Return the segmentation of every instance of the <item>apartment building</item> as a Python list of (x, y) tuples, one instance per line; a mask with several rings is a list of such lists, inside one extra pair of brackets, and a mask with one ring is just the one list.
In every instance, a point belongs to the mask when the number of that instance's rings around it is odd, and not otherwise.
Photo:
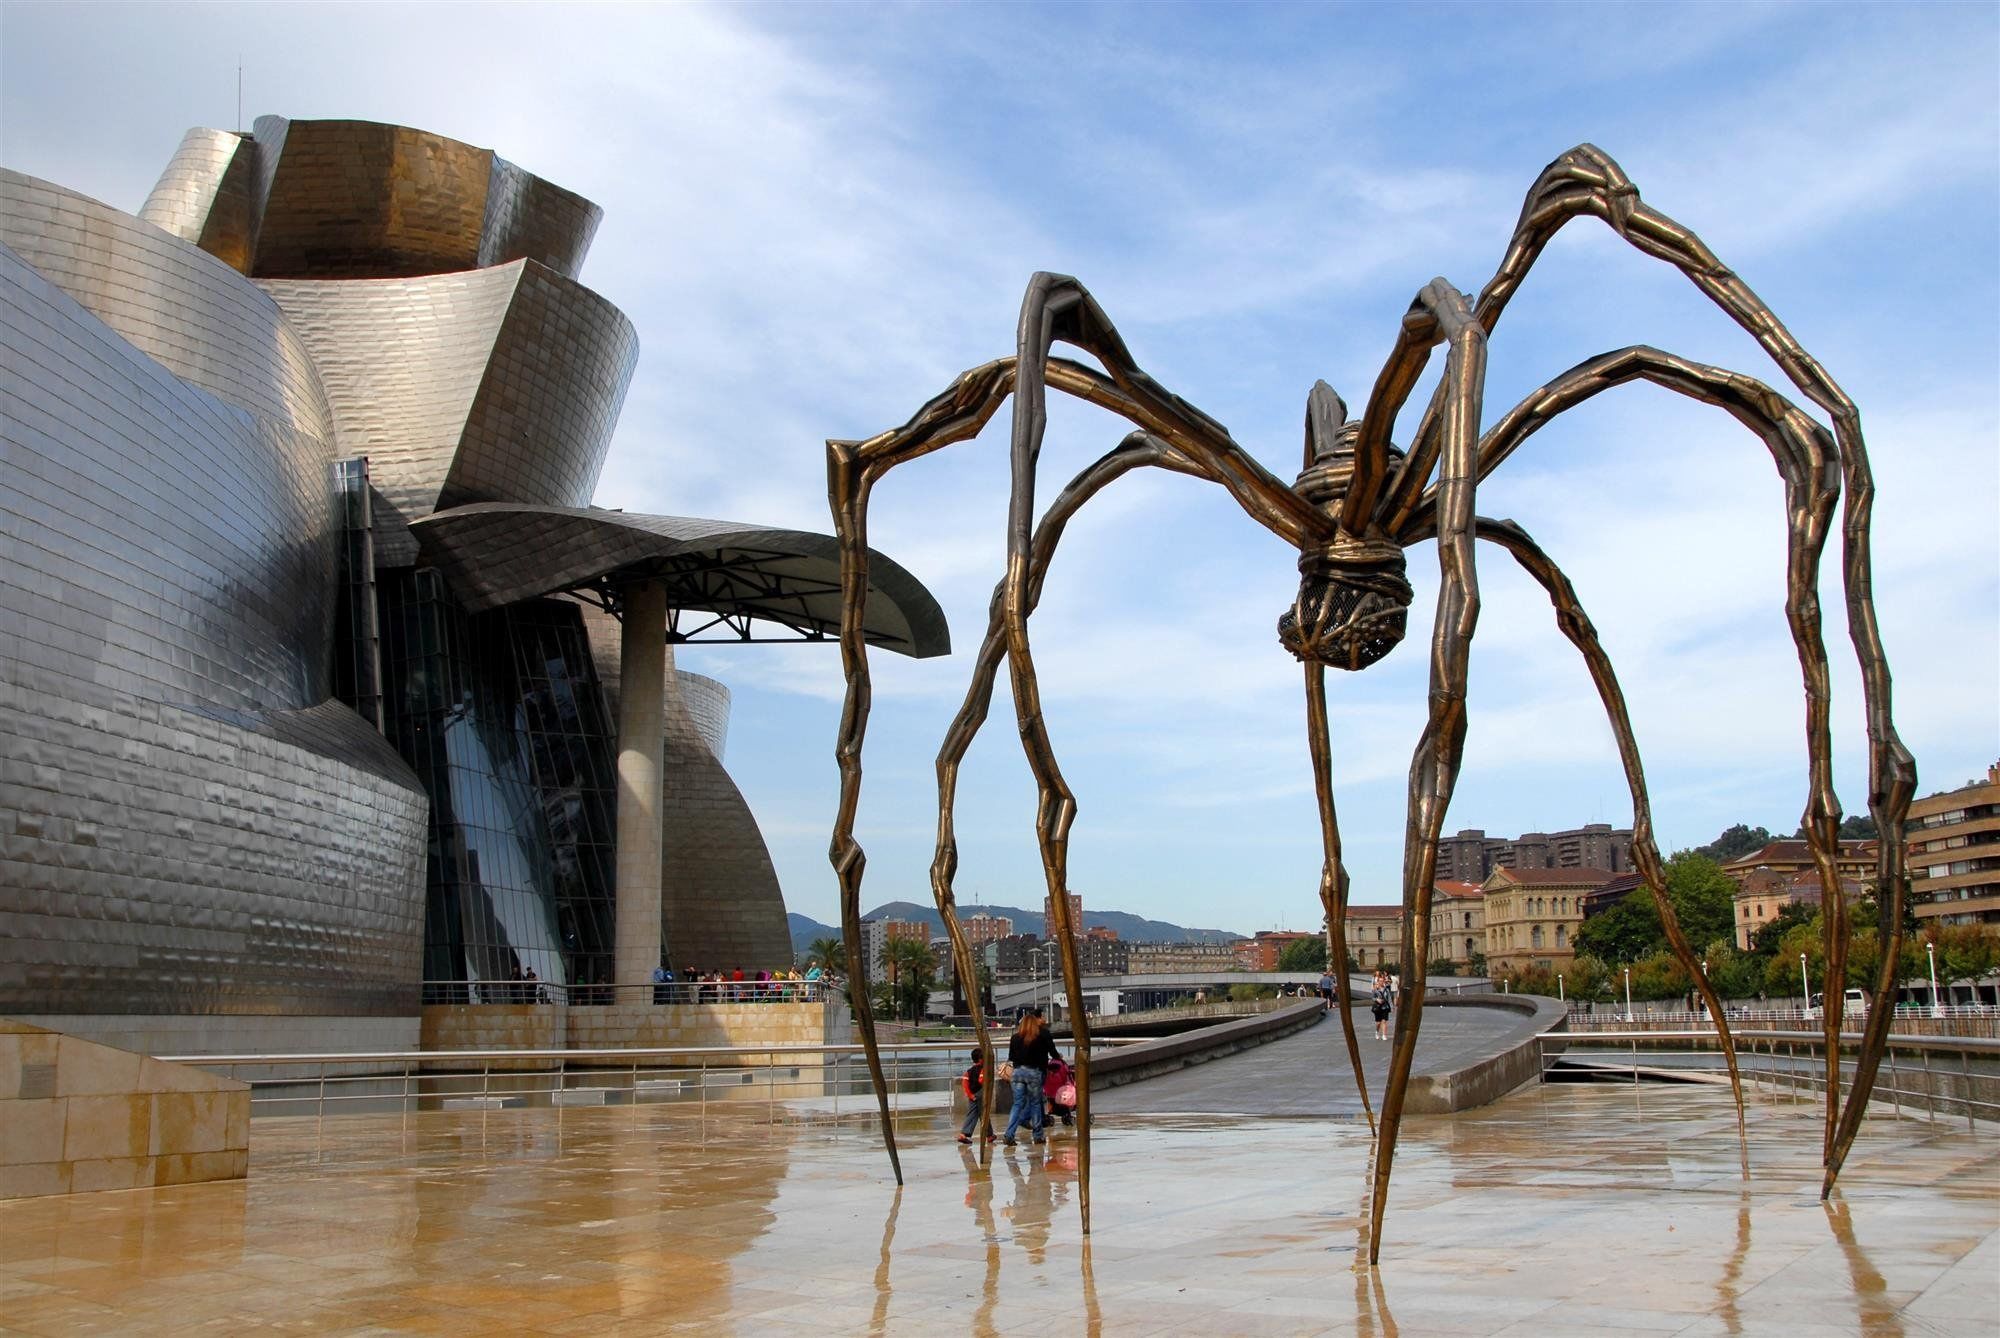
[(1989, 768), (1986, 780), (1913, 802), (1907, 832), (1913, 910), (1920, 922), (2000, 925), (2000, 764)]
[(1438, 841), (1435, 877), (1443, 881), (1482, 883), (1495, 869), (1592, 868), (1617, 872), (1631, 869), (1631, 829), (1596, 823), (1552, 833), (1528, 832), (1513, 838), (1487, 837), (1482, 829), (1465, 829)]
[(1298, 940), (1321, 938), (1320, 934), (1297, 931), (1267, 930), (1257, 932), (1252, 938), (1239, 940), (1230, 945), (1234, 951), (1237, 965), (1247, 971), (1268, 972), (1277, 970), (1279, 959), (1287, 947)]
[(1237, 964), (1231, 943), (1197, 942), (1131, 943), (1128, 947), (1128, 974), (1157, 974), (1226, 971), (1236, 969)]

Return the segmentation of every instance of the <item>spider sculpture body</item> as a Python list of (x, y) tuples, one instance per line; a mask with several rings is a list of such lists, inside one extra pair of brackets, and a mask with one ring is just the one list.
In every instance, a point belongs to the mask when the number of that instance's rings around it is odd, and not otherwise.
[[(1479, 611), (1475, 541), (1503, 549), (1549, 593), (1558, 627), (1585, 660), (1615, 736), (1633, 801), (1633, 861), (1658, 908), (1672, 947), (1712, 1015), (1742, 1118), (1740, 1079), (1724, 1011), (1667, 899), (1639, 752), (1613, 668), (1567, 577), (1520, 526), (1476, 513), (1478, 484), (1553, 416), (1613, 387), (1641, 379), (1722, 408), (1765, 442), (1784, 481), (1788, 530), (1787, 617), (1804, 678), (1810, 786), (1803, 818), (1826, 907), (1824, 1194), (1829, 1192), (1861, 1120), (1886, 1041), (1906, 886), (1902, 832), (1916, 774), (1891, 722), (1890, 679), (1872, 603), (1869, 525), (1873, 489), (1857, 410), (1767, 306), (1688, 230), (1645, 204), (1616, 162), (1586, 144), (1554, 161), (1533, 185), (1500, 266), (1474, 302), (1440, 278), (1417, 293), (1358, 421), (1323, 381), (1308, 394), (1303, 470), (1289, 486), (1263, 468), (1214, 420), (1159, 386), (1136, 365), (1104, 311), (1074, 278), (1039, 273), (1025, 296), (1014, 355), (966, 372), (904, 425), (864, 441), (829, 441), (829, 494), (843, 562), (843, 658), (848, 691), (837, 750), (842, 788), (830, 854), (840, 882), (848, 959), (860, 960), (859, 893), (865, 859), (853, 836), (870, 691), (861, 617), (867, 595), (867, 506), (874, 484), (893, 467), (974, 435), (1013, 396), (1008, 556), (965, 700), (938, 756), (939, 826), (931, 879), (961, 979), (977, 978), (952, 897), (958, 858), (952, 816), (958, 767), (987, 713), (1000, 662), (1007, 662), (1022, 741), (1040, 792), (1037, 831), (1069, 998), (1082, 996), (1067, 899), (1067, 839), (1076, 811), (1043, 722), (1027, 623), (1068, 518), (1102, 487), (1142, 465), (1169, 469), (1222, 485), (1250, 516), (1299, 550), (1300, 591), (1278, 624), (1280, 644), (1303, 663), (1307, 725), (1324, 847), (1320, 892), (1334, 943), (1344, 943), (1348, 886), (1331, 786), (1324, 670), (1363, 670), (1403, 639), (1411, 596), (1404, 551), (1435, 541), (1442, 581), (1432, 636), (1428, 719), (1410, 765), (1403, 873), (1403, 980), (1419, 980), (1426, 964), (1437, 842), (1453, 791), (1465, 736), (1467, 658)], [(1640, 345), (1603, 354), (1561, 374), (1481, 431), (1485, 343), (1541, 249), (1565, 223), (1596, 216), (1640, 251), (1676, 266), (1760, 343), (1796, 389), (1831, 418), (1831, 431), (1762, 381)], [(1850, 632), (1861, 669), (1869, 744), (1869, 808), (1880, 832), (1878, 878), (1889, 933), (1852, 1080), (1843, 1095), (1839, 1032), (1848, 927), (1833, 864), (1840, 811), (1831, 780), (1828, 668), (1817, 593), (1820, 558), (1842, 495), (1841, 556)], [(1032, 513), (1049, 386), (1119, 414), (1138, 429), (1072, 480), (1037, 524)], [(1376, 1133), (1369, 1255), (1376, 1262), (1401, 1115), (1423, 1016), (1421, 988), (1400, 1016)], [(1089, 1233), (1089, 1027), (1081, 1011), (1072, 1013), (1077, 1056), (1080, 1212)], [(1442, 378), (1402, 451), (1390, 443), (1394, 423), (1437, 344), (1448, 349)], [(901, 1180), (868, 999), (858, 990), (853, 998), (880, 1104), (885, 1145)], [(1366, 1104), (1344, 970), (1336, 973), (1347, 1048)], [(1050, 354), (1058, 341), (1091, 354), (1103, 370)]]

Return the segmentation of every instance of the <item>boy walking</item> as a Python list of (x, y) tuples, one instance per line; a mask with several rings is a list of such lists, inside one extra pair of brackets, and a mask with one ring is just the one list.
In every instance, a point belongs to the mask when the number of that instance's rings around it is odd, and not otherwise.
[(980, 1051), (976, 1050), (971, 1053), (971, 1063), (961, 1076), (961, 1086), (968, 1100), (967, 1113), (956, 1140), (960, 1144), (971, 1144), (981, 1116), (983, 1096), (983, 1070)]

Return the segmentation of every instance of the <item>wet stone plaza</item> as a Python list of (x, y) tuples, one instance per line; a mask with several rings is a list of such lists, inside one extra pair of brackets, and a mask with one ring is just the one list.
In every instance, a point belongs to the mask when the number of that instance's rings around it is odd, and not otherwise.
[(1080, 1235), (1073, 1137), (1060, 1130), (1047, 1148), (996, 1149), (990, 1168), (956, 1144), (942, 1107), (907, 1109), (898, 1120), (907, 1185), (895, 1189), (877, 1138), (855, 1112), (758, 1105), (502, 1111), (255, 1121), (248, 1181), (0, 1203), (0, 1331), (36, 1334), (225, 1332), (582, 1333), (1601, 1334), (1990, 1335), (2000, 1312), (2000, 1144), (1990, 1126), (1887, 1115), (1869, 1120), (1832, 1202), (1818, 1201), (1819, 1110), (1787, 1096), (1754, 1100), (1743, 1141), (1722, 1088), (1611, 1086), (1533, 1087), (1477, 1112), (1410, 1120), (1401, 1146), (1381, 1268), (1357, 1266), (1371, 1143), (1360, 1121), (1195, 1114), (1105, 1114), (1093, 1140), (1094, 1235)]

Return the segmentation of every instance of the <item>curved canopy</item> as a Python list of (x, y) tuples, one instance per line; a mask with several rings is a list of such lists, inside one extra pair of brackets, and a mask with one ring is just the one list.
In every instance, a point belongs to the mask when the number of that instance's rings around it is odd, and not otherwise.
[[(705, 519), (648, 515), (611, 510), (508, 503), (474, 503), (437, 512), (410, 525), (428, 559), (441, 569), (470, 612), (552, 594), (592, 591), (615, 601), (617, 586), (638, 579), (659, 579), (668, 590), (668, 641), (836, 640), (840, 632), (839, 543), (830, 535)], [(863, 621), (868, 644), (921, 658), (949, 653), (949, 635), (944, 613), (927, 589), (901, 565), (870, 549), (870, 585)], [(786, 629), (790, 635), (757, 635), (753, 623)]]

